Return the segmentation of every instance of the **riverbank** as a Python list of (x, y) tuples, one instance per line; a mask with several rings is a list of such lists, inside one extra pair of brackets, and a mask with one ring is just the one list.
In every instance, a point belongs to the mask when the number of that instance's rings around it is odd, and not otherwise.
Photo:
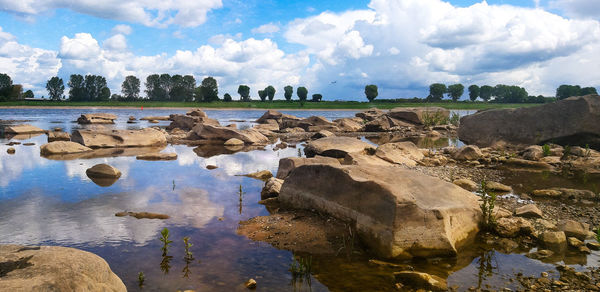
[(273, 109), (298, 110), (349, 110), (373, 108), (388, 109), (399, 107), (427, 107), (434, 106), (448, 109), (467, 110), (475, 110), (501, 108), (509, 108), (530, 107), (539, 105), (541, 104), (506, 104), (464, 101), (458, 102), (414, 103), (366, 102), (357, 102), (353, 101), (343, 102), (336, 101), (306, 102), (303, 104), (297, 101), (288, 102), (284, 101), (263, 102), (259, 101), (243, 102), (236, 101), (228, 102), (221, 102), (223, 101), (209, 103), (187, 102), (152, 102), (148, 101), (132, 102), (64, 102), (42, 101), (14, 101), (0, 103), (0, 108), (96, 108), (107, 109), (130, 108), (175, 109), (200, 108), (209, 109), (256, 110)]

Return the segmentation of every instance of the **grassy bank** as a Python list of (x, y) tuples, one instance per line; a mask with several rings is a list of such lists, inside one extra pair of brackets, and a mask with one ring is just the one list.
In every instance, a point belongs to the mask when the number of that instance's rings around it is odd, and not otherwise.
[(540, 104), (504, 104), (477, 102), (458, 102), (414, 103), (366, 102), (358, 102), (350, 101), (346, 102), (336, 101), (306, 102), (302, 105), (300, 102), (296, 101), (289, 102), (285, 101), (261, 102), (262, 101), (241, 102), (237, 101), (229, 102), (221, 102), (223, 101), (209, 103), (187, 102), (164, 102), (148, 101), (126, 102), (64, 102), (42, 101), (13, 101), (9, 102), (1, 102), (0, 107), (9, 106), (38, 107), (52, 107), (56, 106), (67, 107), (143, 107), (151, 108), (154, 107), (211, 108), (244, 108), (267, 109), (366, 109), (374, 107), (382, 109), (389, 109), (397, 107), (419, 107), (436, 106), (451, 109), (471, 110), (497, 108), (515, 108), (536, 106)]

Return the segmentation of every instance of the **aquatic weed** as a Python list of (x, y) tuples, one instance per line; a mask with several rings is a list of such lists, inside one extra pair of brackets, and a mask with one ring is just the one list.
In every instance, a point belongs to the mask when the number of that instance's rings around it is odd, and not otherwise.
[(432, 126), (444, 124), (448, 124), (449, 119), (446, 117), (444, 115), (441, 111), (437, 111), (433, 112), (425, 111), (427, 112), (424, 112), (421, 118), (422, 118), (423, 125), (427, 127)]
[(190, 249), (193, 245), (193, 244), (189, 242), (190, 237), (187, 236), (183, 238), (185, 251), (185, 259), (189, 259), (191, 260), (193, 259), (193, 255)]
[(163, 255), (166, 255), (168, 251), (168, 245), (173, 242), (170, 240), (169, 239), (169, 232), (168, 228), (165, 227), (161, 232), (161, 236), (160, 241), (163, 243), (163, 247), (160, 249), (163, 251)]
[(489, 191), (487, 188), (487, 183), (484, 178), (481, 182), (481, 189), (476, 193), (481, 197), (480, 200), (481, 202), (480, 207), (483, 214), (483, 224), (485, 229), (491, 229), (495, 224), (495, 216), (493, 215), (493, 211), (495, 207), (495, 202), (497, 195), (493, 192)]
[(138, 275), (138, 285), (141, 289), (143, 287), (145, 279), (144, 273), (140, 271)]

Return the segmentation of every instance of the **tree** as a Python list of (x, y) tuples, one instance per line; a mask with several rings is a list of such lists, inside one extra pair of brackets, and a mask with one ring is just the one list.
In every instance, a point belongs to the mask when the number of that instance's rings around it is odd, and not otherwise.
[(56, 76), (51, 78), (47, 81), (46, 88), (49, 94), (50, 99), (53, 100), (60, 100), (64, 92), (65, 87), (62, 79)]
[(28, 90), (24, 93), (23, 97), (26, 98), (34, 98), (34, 92), (33, 94), (32, 90)]
[(98, 100), (103, 101), (107, 101), (109, 100), (111, 96), (111, 92), (109, 88), (107, 87), (103, 87), (100, 91), (98, 98)]
[(159, 98), (165, 93), (163, 93), (161, 88), (160, 87), (160, 76), (157, 74), (152, 74), (148, 76), (147, 77), (145, 84), (146, 88), (145, 92), (148, 99), (153, 100), (159, 100)]
[(87, 100), (87, 93), (85, 89), (84, 77), (82, 75), (78, 74), (71, 74), (68, 82), (69, 90), (69, 100), (74, 101), (82, 101)]
[(293, 93), (293, 87), (289, 85), (288, 85), (284, 87), (284, 96), (287, 101), (290, 101), (292, 97)]
[(184, 91), (183, 93), (184, 101), (188, 102), (193, 101), (194, 97), (194, 93), (196, 86), (196, 81), (193, 75), (185, 75), (182, 80), (183, 84)]
[[(217, 82), (214, 78), (209, 76), (209, 77), (204, 78), (202, 82), (200, 87), (201, 101), (207, 102), (218, 101), (218, 86)], [(197, 96), (196, 101), (200, 101)]]
[(13, 84), (12, 80), (10, 76), (4, 73), (0, 73), (0, 97), (8, 97), (12, 88), (12, 84)]
[(585, 96), (583, 95), (596, 94), (596, 95), (598, 94), (596, 88), (592, 87), (585, 87), (581, 89), (580, 95)]
[(230, 94), (228, 93), (226, 93), (223, 98), (224, 101), (227, 102), (231, 102), (232, 100), (232, 98)]
[(322, 99), (322, 95), (320, 94), (313, 94), (312, 97), (312, 101), (315, 102), (320, 102)]
[(371, 102), (378, 96), (378, 87), (375, 85), (366, 85), (364, 91), (366, 96), (370, 103)]
[(250, 101), (250, 87), (246, 85), (239, 85), (237, 93), (240, 94), (240, 100), (243, 101)]
[(307, 100), (308, 90), (304, 87), (298, 87), (297, 90), (297, 96), (298, 96), (300, 101), (305, 101)]
[(168, 74), (161, 74), (159, 77), (158, 81), (159, 89), (157, 99), (165, 101), (165, 100), (169, 100), (170, 94), (172, 87), (172, 80), (170, 75)]
[(596, 88), (592, 87), (586, 87), (582, 88), (578, 85), (561, 85), (557, 88), (556, 93), (556, 98), (560, 100), (563, 99), (574, 96), (582, 96), (590, 94), (597, 94)]
[(463, 95), (464, 91), (464, 87), (463, 85), (459, 83), (460, 84), (455, 84), (448, 86), (447, 91), (450, 96), (454, 102), (458, 101), (459, 98)]
[(492, 90), (492, 94), (495, 98), (494, 102), (503, 103), (521, 103), (526, 101), (528, 97), (528, 93), (524, 88), (516, 86), (510, 86), (501, 84), (497, 84)]
[(263, 90), (258, 90), (258, 93), (259, 97), (263, 102), (266, 101), (267, 95), (267, 93), (266, 88)]
[(480, 90), (479, 86), (475, 85), (472, 85), (468, 87), (469, 95), (470, 100), (473, 101), (477, 101), (475, 100), (479, 97), (480, 91)]
[(185, 92), (186, 90), (184, 85), (183, 76), (178, 74), (171, 76), (171, 89), (169, 93), (169, 100), (174, 101), (184, 101), (185, 99)]
[(136, 76), (130, 75), (125, 77), (125, 79), (122, 84), (121, 89), (122, 89), (122, 93), (125, 99), (131, 101), (139, 99), (140, 87), (140, 81)]
[(494, 88), (488, 85), (483, 85), (485, 86), (481, 86), (480, 91), (480, 96), (483, 100), (487, 102), (488, 101), (491, 99), (492, 93)]
[(443, 97), (443, 96), (447, 91), (446, 85), (444, 84), (439, 83), (435, 83), (430, 85), (430, 101), (441, 101)]
[(273, 86), (269, 85), (265, 90), (268, 97), (269, 101), (272, 101), (276, 92), (276, 90)]

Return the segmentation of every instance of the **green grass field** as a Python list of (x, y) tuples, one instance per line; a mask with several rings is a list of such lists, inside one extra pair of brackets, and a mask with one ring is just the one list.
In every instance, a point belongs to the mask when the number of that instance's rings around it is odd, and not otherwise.
[(119, 102), (112, 101), (106, 102), (66, 102), (44, 101), (20, 101), (0, 102), (0, 107), (9, 106), (52, 107), (54, 106), (72, 107), (145, 107), (149, 108), (156, 107), (222, 108), (275, 109), (365, 109), (376, 107), (382, 109), (389, 109), (397, 107), (424, 107), (435, 106), (450, 109), (474, 110), (479, 109), (533, 107), (541, 104), (504, 104), (466, 101), (462, 102), (453, 102), (449, 101), (445, 102), (429, 103), (408, 103), (374, 102), (336, 101), (306, 102), (302, 105), (299, 101), (294, 101), (290, 102), (277, 100), (272, 102), (263, 102), (259, 101), (243, 102), (236, 101), (228, 102), (221, 102), (223, 101), (209, 103), (197, 102), (159, 102), (153, 101)]

